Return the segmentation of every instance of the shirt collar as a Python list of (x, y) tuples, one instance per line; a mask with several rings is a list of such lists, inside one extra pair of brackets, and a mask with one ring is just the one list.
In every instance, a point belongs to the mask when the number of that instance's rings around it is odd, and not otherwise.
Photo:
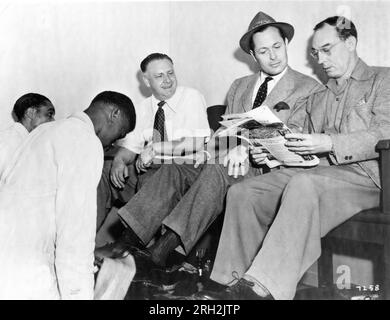
[[(370, 79), (373, 75), (374, 74), (370, 67), (359, 58), (358, 59), (354, 68), (349, 78), (348, 79), (352, 78), (353, 79), (359, 81), (364, 81)], [(335, 92), (337, 87), (338, 87), (335, 79), (331, 78), (333, 79), (329, 79), (326, 85), (328, 88)]]
[(359, 81), (369, 80), (367, 79), (371, 78), (374, 74), (374, 73), (370, 67), (359, 58), (351, 75), (351, 79), (352, 78)]
[(26, 129), (24, 125), (19, 122), (15, 122), (13, 125), (13, 127), (19, 134), (24, 135), (28, 135), (29, 133), (27, 129)]
[(84, 112), (77, 112), (68, 117), (69, 118), (76, 118), (80, 120), (86, 124), (89, 128), (90, 129), (95, 133), (95, 129), (92, 121), (90, 117)]
[(270, 75), (263, 73), (265, 72), (260, 71), (260, 79), (261, 83), (263, 83), (266, 77), (272, 77), (275, 85), (283, 76), (284, 76), (287, 71), (288, 67), (286, 66), (284, 70), (280, 73), (276, 75)]
[[(167, 107), (176, 113), (181, 95), (182, 91), (183, 91), (183, 87), (178, 86), (173, 96), (170, 98), (166, 100), (163, 100), (166, 102), (163, 107)], [(158, 107), (157, 105), (161, 100), (156, 99), (153, 94), (152, 96), (152, 104), (154, 111), (156, 111)]]

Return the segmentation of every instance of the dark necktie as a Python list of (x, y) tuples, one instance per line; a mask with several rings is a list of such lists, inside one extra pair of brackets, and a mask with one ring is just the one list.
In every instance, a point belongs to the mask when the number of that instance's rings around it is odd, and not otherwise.
[(167, 102), (163, 101), (161, 101), (156, 105), (158, 105), (158, 109), (155, 115), (153, 130), (153, 142), (160, 142), (165, 141), (167, 140), (167, 136), (165, 124), (165, 116), (164, 111), (162, 107)]
[(270, 77), (266, 77), (264, 81), (259, 88), (254, 102), (253, 105), (253, 109), (259, 107), (265, 100), (267, 96), (268, 82), (274, 78)]

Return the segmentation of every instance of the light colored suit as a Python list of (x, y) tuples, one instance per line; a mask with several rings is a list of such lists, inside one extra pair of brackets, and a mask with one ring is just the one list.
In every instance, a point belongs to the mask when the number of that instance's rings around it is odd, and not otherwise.
[[(378, 141), (390, 137), (390, 68), (380, 67), (368, 67), (362, 60), (358, 60), (357, 71), (353, 74), (357, 81), (352, 82), (350, 89), (351, 94), (347, 96), (344, 109), (342, 115), (340, 129), (340, 134), (332, 135), (334, 150), (331, 154), (331, 159), (334, 164), (348, 164), (358, 162), (359, 166), (368, 174), (377, 186), (380, 186), (378, 161), (377, 160), (379, 154), (375, 151), (375, 147)], [(324, 130), (325, 123), (324, 122), (326, 111), (324, 101), (328, 95), (328, 90), (324, 89), (309, 98), (306, 110), (309, 115), (306, 119), (305, 124), (305, 129), (307, 132), (320, 133)]]
[[(286, 72), (284, 75), (276, 84), (272, 91), (267, 96), (263, 104), (269, 106), (274, 113), (284, 122), (286, 122), (290, 116), (300, 104), (303, 101), (313, 92), (321, 90), (324, 87), (319, 82), (308, 76), (296, 71), (289, 67), (288, 66)], [(252, 97), (254, 89), (260, 75), (256, 74), (237, 79), (232, 84), (227, 95), (227, 100), (228, 104), (226, 114), (246, 112), (252, 110)], [(281, 101), (286, 103), (290, 106), (290, 110), (281, 110), (278, 112), (273, 109), (274, 105)]]
[[(308, 132), (321, 133), (336, 127), (331, 135), (334, 146), (329, 165), (309, 169), (299, 168), (287, 168), (264, 175), (248, 179), (231, 187), (228, 192), (224, 224), (211, 277), (215, 281), (226, 284), (233, 279), (232, 273), (236, 271), (236, 276), (250, 276), (268, 289), (275, 299), (293, 299), (298, 282), (306, 270), (317, 260), (321, 253), (321, 238), (331, 230), (361, 210), (371, 208), (379, 205), (378, 155), (375, 150), (375, 146), (379, 139), (390, 138), (390, 69), (369, 67), (359, 59), (343, 93), (342, 100), (328, 88), (313, 94), (290, 118), (291, 122), (301, 122), (305, 118), (304, 130)], [(325, 122), (329, 117), (329, 109), (336, 101), (340, 101), (339, 106), (340, 116), (336, 115), (334, 124)]]

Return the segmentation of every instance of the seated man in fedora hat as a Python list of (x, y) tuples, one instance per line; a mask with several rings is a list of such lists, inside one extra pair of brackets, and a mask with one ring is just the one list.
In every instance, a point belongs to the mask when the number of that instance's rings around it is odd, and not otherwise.
[[(261, 168), (256, 167), (262, 164), (266, 156), (260, 149), (251, 149), (251, 164), (249, 165), (247, 147), (241, 145), (227, 153), (225, 160), (229, 166), (229, 170), (211, 159), (205, 164), (203, 159), (194, 164), (177, 164), (163, 165), (150, 180), (146, 182), (135, 196), (118, 212), (127, 229), (135, 232), (146, 247), (162, 225), (165, 232), (154, 244), (143, 250), (142, 257), (148, 257), (155, 264), (164, 265), (169, 254), (179, 245), (187, 255), (216, 217), (223, 211), (224, 199), (229, 186), (241, 180), (245, 174), (250, 177), (261, 174)], [(235, 80), (228, 93), (228, 104), (226, 113), (242, 113), (263, 105), (274, 106), (281, 101), (285, 102), (290, 108), (271, 110), (285, 123), (301, 102), (312, 92), (319, 89), (321, 85), (313, 79), (292, 69), (288, 65), (287, 47), (294, 34), (294, 28), (289, 24), (277, 21), (260, 11), (253, 19), (240, 41), (241, 48), (257, 62), (259, 69), (258, 73)], [(149, 225), (139, 225), (137, 217), (151, 216)], [(118, 254), (127, 247), (118, 243), (117, 250)], [(244, 167), (248, 162), (248, 169), (238, 174), (238, 169)], [(298, 123), (297, 127), (303, 127), (303, 123)]]

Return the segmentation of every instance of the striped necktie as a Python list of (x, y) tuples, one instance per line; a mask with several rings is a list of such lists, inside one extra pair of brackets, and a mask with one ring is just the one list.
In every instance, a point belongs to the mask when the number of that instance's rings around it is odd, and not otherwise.
[(166, 102), (165, 101), (161, 101), (156, 105), (158, 105), (158, 109), (155, 115), (154, 121), (153, 132), (153, 142), (158, 142), (167, 141), (167, 136), (165, 124), (165, 116), (164, 112), (163, 107)]

